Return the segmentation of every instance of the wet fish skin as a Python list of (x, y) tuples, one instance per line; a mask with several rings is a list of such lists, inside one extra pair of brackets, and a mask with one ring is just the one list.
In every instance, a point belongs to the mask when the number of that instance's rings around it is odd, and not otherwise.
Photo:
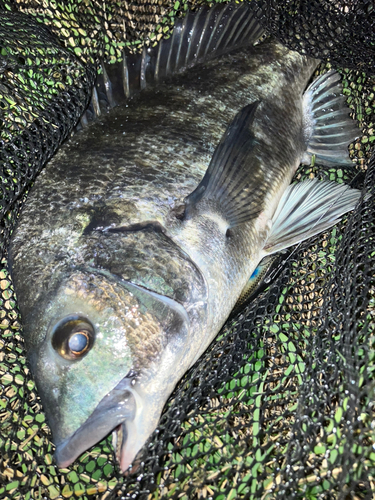
[[(224, 57), (219, 63), (212, 61), (203, 68), (192, 69), (186, 76), (177, 78), (175, 83), (163, 86), (155, 91), (145, 92), (133, 100), (124, 108), (115, 109), (78, 138), (74, 137), (58, 154), (48, 169), (42, 172), (21, 219), (27, 221), (28, 240), (39, 244), (20, 244), (20, 257), (13, 275), (22, 274), (51, 287), (59, 269), (72, 262), (77, 266), (90, 262), (105, 266), (116, 257), (108, 242), (114, 237), (93, 230), (115, 225), (122, 226), (155, 219), (162, 224), (193, 190), (201, 179), (230, 119), (245, 105), (255, 100), (264, 98), (273, 91), (272, 86), (280, 86), (284, 95), (280, 97), (280, 110), (284, 101), (291, 103), (290, 116), (287, 127), (285, 111), (281, 111), (276, 124), (266, 124), (266, 132), (270, 137), (264, 161), (273, 161), (272, 148), (280, 151), (278, 161), (282, 166), (277, 174), (285, 184), (290, 184), (291, 167), (283, 163), (284, 159), (293, 158), (294, 165), (298, 162), (304, 148), (301, 112), (294, 103), (295, 89), (288, 82), (294, 72), (300, 72), (305, 59), (297, 54), (292, 54), (276, 43), (269, 43), (255, 49)], [(40, 308), (40, 295), (21, 281), (17, 287), (22, 290), (25, 321), (34, 307)], [(301, 78), (298, 91), (302, 93), (316, 63), (310, 60)], [(301, 138), (301, 143), (291, 140), (284, 146), (278, 128), (288, 128), (291, 136)], [(22, 238), (20, 223), (11, 246)], [(260, 171), (254, 181), (263, 181), (264, 173)], [(282, 81), (278, 72), (287, 74)], [(92, 231), (86, 231), (91, 222)], [(26, 336), (27, 343), (33, 341)]]
[[(272, 40), (254, 48), (245, 49), (207, 63), (153, 90), (146, 90), (123, 107), (114, 110), (64, 146), (41, 175), (31, 192), (12, 240), (11, 252), (12, 272), (24, 324), (25, 339), (32, 367), (58, 450), (57, 461), (65, 467), (88, 447), (120, 423), (115, 418), (100, 426), (101, 434), (89, 435), (83, 429), (88, 418), (98, 423), (108, 394), (117, 394), (112, 413), (118, 415), (122, 393), (125, 401), (121, 414), (126, 421), (126, 438), (121, 450), (121, 469), (126, 469), (156, 426), (164, 404), (179, 379), (204, 351), (222, 326), (259, 261), (270, 230), (270, 221), (305, 152), (307, 143), (302, 96), (317, 62), (289, 51)], [(247, 220), (237, 225), (225, 216), (220, 198), (192, 198), (191, 205), (184, 203), (201, 181), (228, 126), (248, 103), (254, 103), (251, 133), (256, 141), (243, 160), (251, 165), (251, 182), (245, 193), (248, 197)], [(90, 322), (95, 332), (94, 344), (85, 356), (76, 360), (65, 360), (51, 344), (66, 317), (79, 317)]]

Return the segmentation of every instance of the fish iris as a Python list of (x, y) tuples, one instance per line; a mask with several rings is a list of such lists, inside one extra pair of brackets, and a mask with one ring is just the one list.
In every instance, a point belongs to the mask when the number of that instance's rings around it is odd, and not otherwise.
[(68, 360), (76, 360), (81, 358), (93, 347), (95, 333), (92, 325), (86, 318), (82, 318), (78, 316), (68, 316), (61, 321), (55, 326), (52, 338), (52, 345), (59, 355)]

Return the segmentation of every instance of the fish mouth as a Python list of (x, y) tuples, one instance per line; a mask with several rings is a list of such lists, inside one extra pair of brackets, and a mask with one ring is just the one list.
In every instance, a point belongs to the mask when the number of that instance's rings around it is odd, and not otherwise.
[(133, 386), (135, 380), (125, 376), (116, 387), (103, 398), (93, 412), (82, 426), (70, 436), (61, 442), (57, 444), (54, 456), (57, 463), (58, 467), (63, 468), (67, 467), (79, 456), (88, 449), (103, 439), (112, 431), (118, 435), (121, 428), (121, 436), (116, 445), (116, 456), (120, 465), (121, 471), (125, 472), (131, 464), (138, 449), (133, 451), (132, 443), (137, 440), (134, 439), (135, 429), (134, 421), (138, 412), (142, 410), (140, 407), (141, 403), (140, 399)]
[(136, 441), (136, 434), (133, 422), (126, 421), (117, 426), (112, 432), (112, 442), (117, 462), (118, 463), (122, 474), (124, 474), (129, 468), (131, 465), (131, 473), (134, 473), (138, 468), (140, 464), (140, 460), (137, 459), (137, 450), (135, 449)]

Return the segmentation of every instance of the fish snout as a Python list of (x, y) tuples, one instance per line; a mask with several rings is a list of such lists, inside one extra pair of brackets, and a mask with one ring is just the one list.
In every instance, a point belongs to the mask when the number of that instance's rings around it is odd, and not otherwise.
[(121, 439), (127, 441), (127, 425), (133, 421), (137, 412), (137, 397), (134, 391), (130, 387), (132, 382), (130, 378), (124, 378), (109, 394), (104, 397), (94, 411), (86, 421), (76, 432), (66, 439), (56, 445), (55, 459), (59, 467), (67, 467), (80, 455), (89, 448), (105, 437), (112, 431), (117, 428), (123, 428), (123, 433)]

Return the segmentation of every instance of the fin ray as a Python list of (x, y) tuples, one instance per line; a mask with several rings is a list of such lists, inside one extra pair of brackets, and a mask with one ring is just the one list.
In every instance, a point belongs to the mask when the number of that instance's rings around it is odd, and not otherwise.
[(190, 218), (194, 212), (195, 207), (203, 198), (207, 201), (213, 201), (223, 217), (227, 222), (229, 228), (247, 221), (259, 211), (259, 200), (262, 190), (259, 186), (255, 186), (247, 168), (248, 159), (252, 154), (257, 143), (251, 128), (259, 102), (257, 101), (244, 107), (236, 116), (233, 121), (228, 127), (214, 153), (209, 166), (202, 180), (198, 186), (185, 200), (185, 217)]
[(272, 220), (272, 229), (264, 249), (264, 254), (268, 255), (282, 250), (320, 233), (326, 230), (338, 222), (344, 214), (354, 208), (359, 199), (361, 192), (346, 185), (328, 181), (320, 181), (313, 179), (290, 185), (282, 197)]
[[(130, 97), (150, 85), (155, 84), (175, 74), (182, 73), (189, 68), (212, 59), (236, 49), (254, 44), (263, 35), (263, 29), (257, 20), (249, 4), (228, 4), (217, 4), (211, 8), (205, 6), (195, 12), (189, 12), (181, 19), (177, 19), (171, 36), (167, 39), (163, 39), (154, 47), (144, 48), (141, 54), (134, 54), (124, 51), (122, 63), (110, 64), (101, 64), (102, 74), (97, 77), (96, 89), (100, 96), (102, 112), (124, 102)], [(83, 121), (95, 119), (98, 115), (98, 109), (92, 100), (89, 106), (89, 111)]]
[(316, 155), (317, 162), (329, 165), (333, 163), (353, 166), (349, 157), (347, 146), (361, 134), (356, 122), (349, 115), (350, 111), (341, 92), (340, 75), (334, 71), (329, 71), (316, 79), (308, 88), (305, 93), (303, 98), (304, 118), (305, 122), (304, 126), (304, 130), (307, 143), (307, 149), (303, 159), (303, 163), (309, 163), (312, 155)]

